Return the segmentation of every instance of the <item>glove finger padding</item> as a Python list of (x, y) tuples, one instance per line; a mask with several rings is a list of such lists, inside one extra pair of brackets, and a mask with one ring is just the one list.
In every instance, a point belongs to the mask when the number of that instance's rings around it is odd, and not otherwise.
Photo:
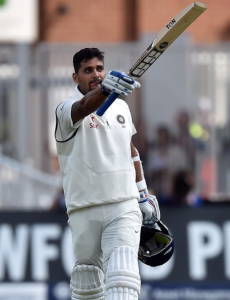
[(155, 196), (151, 195), (146, 195), (146, 198), (143, 200), (139, 201), (139, 206), (141, 210), (143, 217), (143, 224), (152, 224), (156, 222), (158, 220), (160, 220), (160, 211), (159, 207), (158, 202)]
[(116, 92), (116, 89), (118, 94), (119, 92), (119, 94), (123, 92), (127, 94), (130, 94), (131, 93), (133, 89), (131, 89), (129, 85), (128, 87), (122, 85), (118, 82), (115, 82), (110, 79), (111, 78), (106, 78), (103, 82), (103, 84), (106, 88)]
[(152, 195), (148, 195), (149, 203), (150, 204), (152, 205), (155, 211), (155, 213), (154, 214), (157, 219), (160, 220), (161, 215), (160, 214), (160, 210), (157, 198), (155, 197), (157, 196)]
[(115, 92), (120, 95), (126, 95), (126, 96), (131, 93), (135, 88), (140, 87), (140, 83), (136, 81), (126, 74), (121, 72), (115, 71), (110, 71), (105, 77), (103, 81), (102, 80), (102, 85), (107, 91), (111, 92)]
[[(122, 79), (123, 78), (119, 78), (109, 74), (108, 77), (108, 79), (112, 82), (116, 83), (131, 90), (135, 89), (137, 84), (136, 84), (137, 82), (130, 77), (126, 75), (127, 76)], [(139, 82), (138, 83), (139, 85)]]

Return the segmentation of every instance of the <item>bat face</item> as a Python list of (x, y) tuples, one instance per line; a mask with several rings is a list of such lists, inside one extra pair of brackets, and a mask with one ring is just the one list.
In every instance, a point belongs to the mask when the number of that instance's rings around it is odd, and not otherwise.
[(156, 48), (154, 46), (154, 42), (152, 42), (145, 52), (129, 71), (129, 74), (134, 77), (138, 78), (142, 76), (151, 65), (155, 62), (168, 46), (168, 42), (166, 40), (159, 45), (160, 51)]
[(203, 3), (198, 2), (194, 2), (189, 6), (182, 11), (176, 16), (172, 19), (163, 27), (154, 40), (141, 56), (131, 68), (129, 71), (130, 75), (138, 78), (142, 76), (145, 72), (160, 56), (176, 39), (180, 34), (184, 32), (186, 28), (200, 16), (207, 8)]

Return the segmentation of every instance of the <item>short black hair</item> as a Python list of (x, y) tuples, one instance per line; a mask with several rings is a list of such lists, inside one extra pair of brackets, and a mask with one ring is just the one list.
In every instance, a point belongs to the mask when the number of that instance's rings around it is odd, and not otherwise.
[(97, 48), (84, 48), (74, 54), (73, 59), (73, 66), (76, 74), (79, 71), (80, 67), (82, 61), (86, 61), (85, 62), (91, 59), (96, 57), (103, 62), (104, 62), (104, 53)]

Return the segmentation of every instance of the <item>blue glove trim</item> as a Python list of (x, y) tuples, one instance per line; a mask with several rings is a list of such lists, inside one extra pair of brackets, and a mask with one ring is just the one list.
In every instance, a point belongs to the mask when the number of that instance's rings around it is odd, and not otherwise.
[(135, 81), (129, 76), (123, 73), (116, 71), (111, 71), (110, 74), (111, 75), (115, 76), (125, 81), (130, 84), (134, 84)]
[(148, 201), (148, 198), (145, 199), (137, 202), (140, 203), (144, 203)]

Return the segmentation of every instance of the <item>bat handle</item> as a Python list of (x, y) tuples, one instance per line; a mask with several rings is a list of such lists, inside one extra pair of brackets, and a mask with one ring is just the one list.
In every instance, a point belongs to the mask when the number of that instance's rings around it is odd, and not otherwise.
[(96, 113), (98, 116), (102, 116), (109, 107), (116, 99), (116, 98), (120, 95), (114, 92), (112, 93), (111, 93), (104, 103), (100, 106), (96, 112)]

